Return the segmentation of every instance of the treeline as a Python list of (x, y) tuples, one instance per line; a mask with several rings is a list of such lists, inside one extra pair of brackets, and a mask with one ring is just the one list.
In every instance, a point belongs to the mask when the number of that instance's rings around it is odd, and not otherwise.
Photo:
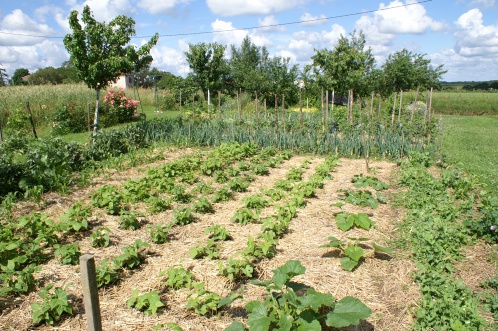
[(463, 90), (473, 91), (474, 90), (486, 90), (484, 91), (491, 90), (498, 90), (498, 81), (488, 81), (486, 82), (477, 82), (473, 84), (467, 84), (462, 87)]

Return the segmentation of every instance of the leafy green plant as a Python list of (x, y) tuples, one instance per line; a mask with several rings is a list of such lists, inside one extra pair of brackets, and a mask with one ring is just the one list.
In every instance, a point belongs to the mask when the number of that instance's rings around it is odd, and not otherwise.
[(220, 248), (218, 244), (216, 244), (215, 240), (212, 239), (208, 240), (204, 246), (191, 247), (189, 251), (191, 258), (196, 259), (205, 258), (203, 257), (210, 259), (218, 259), (219, 257), (219, 252)]
[(123, 253), (115, 258), (113, 261), (116, 266), (123, 268), (133, 269), (140, 265), (142, 261), (143, 257), (142, 253), (143, 249), (150, 246), (148, 243), (144, 242), (140, 239), (137, 239), (132, 245), (126, 246), (122, 248)]
[(30, 213), (30, 214), (21, 216), (17, 220), (15, 227), (18, 231), (18, 238), (28, 243), (32, 242), (38, 246), (44, 244), (51, 246), (58, 242), (58, 239), (56, 233), (56, 226), (53, 220), (49, 219), (47, 214), (43, 213)]
[(140, 228), (141, 226), (140, 222), (137, 216), (144, 216), (140, 214), (133, 212), (123, 212), (121, 216), (120, 216), (118, 220), (119, 224), (119, 228), (126, 230), (132, 230), (134, 231)]
[(290, 181), (291, 182), (298, 182), (302, 180), (302, 177), (303, 173), (301, 168), (293, 168), (285, 175), (286, 179)]
[[(187, 305), (187, 309), (191, 309), (196, 313), (202, 315), (208, 315), (216, 313), (220, 309), (227, 306), (231, 305), (231, 303), (237, 299), (242, 297), (241, 293), (233, 292), (227, 297), (223, 298), (218, 294), (211, 291), (206, 290), (204, 283), (197, 283), (193, 285), (194, 291), (189, 294)], [(243, 292), (243, 286), (240, 291)]]
[(154, 196), (150, 196), (146, 201), (147, 206), (146, 207), (148, 212), (152, 214), (155, 214), (160, 213), (166, 210), (171, 209), (171, 201), (169, 200), (163, 199), (165, 198)]
[(155, 291), (150, 292), (139, 295), (138, 289), (135, 289), (132, 294), (132, 295), (127, 301), (127, 307), (134, 307), (141, 311), (143, 311), (148, 315), (152, 314), (156, 314), (158, 308), (165, 306), (161, 300), (159, 296), (159, 292)]
[(172, 224), (165, 225), (161, 223), (161, 224), (154, 225), (150, 225), (148, 228), (151, 238), (152, 242), (156, 243), (157, 244), (163, 244), (167, 242), (168, 242), (168, 232), (170, 231)]
[(269, 197), (274, 201), (278, 201), (281, 200), (286, 197), (286, 194), (284, 190), (278, 189), (271, 188), (271, 189), (266, 190), (265, 189), (264, 194)]
[(238, 281), (246, 277), (252, 279), (254, 271), (254, 267), (251, 262), (247, 259), (228, 259), (225, 267), (220, 260), (219, 266), (220, 274), (226, 277), (232, 281)]
[(218, 183), (224, 183), (228, 182), (229, 178), (227, 174), (224, 172), (220, 170), (216, 170), (213, 175), (213, 179)]
[(268, 206), (269, 202), (260, 194), (255, 194), (257, 195), (253, 195), (243, 198), (242, 202), (245, 206), (247, 208), (260, 210)]
[(190, 193), (185, 192), (185, 187), (181, 185), (175, 185), (171, 191), (172, 196), (172, 200), (179, 203), (190, 203), (193, 197)]
[[(35, 280), (34, 273), (41, 271), (41, 267), (33, 263), (23, 268), (19, 264), (19, 262), (25, 262), (28, 258), (25, 256), (20, 256), (15, 259), (9, 260), (6, 265), (0, 265), (2, 272), (0, 275), (0, 296), (4, 296), (12, 294), (23, 294), (28, 293), (33, 290), (39, 283)], [(17, 262), (14, 260), (21, 258), (21, 260)]]
[(36, 302), (31, 305), (33, 324), (39, 324), (43, 323), (53, 325), (58, 321), (59, 321), (64, 314), (73, 315), (72, 307), (68, 301), (68, 295), (66, 291), (57, 286), (51, 294), (50, 291), (54, 285), (50, 284), (42, 289), (38, 295), (44, 300), (41, 302)]
[(254, 175), (263, 176), (268, 175), (269, 173), (268, 167), (263, 164), (258, 164), (252, 167), (252, 172)]
[(373, 224), (372, 220), (368, 216), (367, 214), (363, 213), (356, 213), (358, 214), (351, 213), (347, 213), (343, 212), (336, 215), (337, 227), (344, 231), (347, 231), (355, 226), (362, 228), (366, 230), (369, 230)]
[[(352, 325), (358, 325), (362, 319), (368, 318), (371, 314), (371, 310), (359, 300), (349, 296), (337, 301), (331, 294), (318, 292), (303, 284), (291, 281), (294, 277), (304, 274), (306, 270), (299, 261), (292, 260), (287, 262), (282, 266), (273, 271), (273, 276), (271, 280), (265, 281), (252, 280), (251, 283), (265, 288), (268, 294), (264, 302), (252, 301), (246, 304), (245, 308), (249, 314), (247, 322), (250, 330), (259, 330), (264, 331), (277, 330), (322, 330), (322, 324), (333, 327), (344, 327)], [(234, 322), (227, 330), (245, 330), (244, 326), (238, 322)]]
[(110, 228), (102, 227), (100, 228), (99, 228), (94, 231), (93, 232), (90, 237), (92, 240), (92, 247), (108, 247), (110, 243), (110, 237), (109, 235), (111, 232)]
[(348, 238), (352, 241), (348, 242), (344, 242), (340, 240), (335, 237), (328, 237), (329, 243), (325, 245), (319, 246), (322, 248), (336, 248), (342, 251), (345, 256), (340, 259), (341, 266), (344, 270), (351, 271), (360, 263), (360, 260), (373, 255), (376, 253), (391, 253), (393, 249), (385, 247), (380, 246), (372, 242), (373, 252), (365, 252), (360, 243), (362, 243), (371, 240), (367, 238)]
[(76, 244), (71, 244), (61, 245), (57, 244), (53, 246), (56, 248), (55, 253), (55, 257), (59, 257), (59, 261), (63, 264), (68, 265), (77, 265), (79, 261), (79, 258), (81, 255), (80, 247)]
[(286, 180), (280, 179), (281, 180), (277, 180), (274, 184), (274, 188), (279, 189), (285, 191), (291, 191), (293, 186), (291, 181), (290, 180)]
[(241, 223), (239, 224), (247, 225), (245, 224), (256, 222), (259, 218), (259, 214), (252, 211), (251, 209), (247, 208), (243, 208), (236, 210), (236, 211), (234, 215), (231, 219), (232, 222)]
[(227, 229), (220, 225), (215, 225), (210, 227), (206, 228), (205, 233), (209, 234), (209, 238), (215, 241), (223, 241), (232, 239), (231, 235)]
[(201, 197), (194, 203), (193, 207), (194, 211), (198, 212), (199, 213), (210, 213), (214, 212), (214, 208), (213, 206), (206, 197)]
[(99, 208), (103, 208), (108, 214), (115, 215), (119, 214), (123, 209), (123, 196), (117, 187), (113, 185), (105, 185), (100, 187), (92, 193), (92, 198), (91, 202), (94, 206)]
[(237, 178), (232, 179), (226, 183), (229, 189), (235, 192), (246, 192), (248, 187), (249, 187), (249, 182), (245, 180), (243, 180), (237, 177)]
[(276, 253), (276, 247), (277, 239), (269, 233), (262, 233), (256, 240), (252, 236), (248, 238), (247, 244), (245, 249), (244, 249), (242, 254), (251, 260), (258, 260), (265, 257), (269, 258), (273, 257)]
[(374, 196), (371, 191), (367, 190), (338, 190), (342, 193), (338, 198), (354, 205), (365, 207), (370, 207), (374, 209), (378, 208), (378, 200)]
[(96, 267), (96, 279), (98, 288), (112, 284), (118, 281), (119, 279), (118, 267), (113, 263), (111, 264), (109, 259), (103, 259), (101, 264)]
[(181, 206), (173, 211), (173, 223), (179, 225), (186, 225), (191, 223), (195, 221), (195, 219), (192, 213), (192, 209), (189, 207)]
[(291, 192), (294, 193), (301, 195), (305, 198), (309, 198), (316, 197), (316, 190), (312, 183), (308, 182), (305, 183), (301, 182), (303, 183), (299, 183), (294, 186)]
[(286, 233), (288, 232), (288, 229), (290, 221), (288, 220), (279, 220), (273, 217), (269, 216), (262, 219), (262, 224), (263, 224), (261, 229), (262, 233), (267, 233), (275, 237), (281, 237)]
[(77, 202), (70, 207), (60, 218), (62, 222), (58, 224), (58, 228), (64, 231), (84, 231), (89, 229), (90, 227), (88, 220), (91, 216), (90, 206), (86, 206), (81, 202)]
[[(190, 288), (195, 281), (195, 277), (192, 273), (188, 271), (183, 268), (179, 268), (169, 267), (166, 271), (167, 277), (167, 281), (166, 279), (165, 285), (175, 290), (183, 288)], [(159, 275), (161, 276), (165, 273), (163, 272)]]
[(377, 178), (372, 176), (365, 176), (362, 174), (358, 174), (353, 176), (352, 182), (354, 186), (354, 187), (358, 188), (371, 187), (378, 191), (387, 189), (389, 187), (386, 183), (381, 181)]
[(224, 187), (214, 193), (212, 200), (214, 203), (219, 202), (228, 201), (232, 199), (233, 198), (233, 194), (229, 189), (228, 187)]

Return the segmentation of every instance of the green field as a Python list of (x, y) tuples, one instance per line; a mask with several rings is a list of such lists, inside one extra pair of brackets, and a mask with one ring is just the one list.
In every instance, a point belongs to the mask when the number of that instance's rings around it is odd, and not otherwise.
[(442, 142), (441, 146), (443, 155), (452, 163), (459, 163), (465, 171), (476, 175), (493, 190), (498, 192), (498, 116), (452, 116), (442, 116), (442, 123), (443, 131), (441, 137)]

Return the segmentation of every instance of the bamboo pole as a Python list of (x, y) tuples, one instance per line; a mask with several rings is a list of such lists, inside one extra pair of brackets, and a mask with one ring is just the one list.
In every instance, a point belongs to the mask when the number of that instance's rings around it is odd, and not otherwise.
[(328, 121), (329, 119), (329, 91), (327, 88), (326, 93), (326, 98), (325, 115), (325, 120)]
[(275, 95), (275, 126), (277, 133), (278, 131), (278, 116), (279, 118), (278, 109), (278, 100), (276, 92)]
[(299, 100), (300, 116), (300, 125), (302, 128), (303, 124), (303, 114), (302, 107), (303, 109), (302, 100), (302, 89), (300, 86), (299, 93), (300, 91), (299, 96)]
[(333, 88), (332, 92), (332, 96), (331, 111), (331, 116), (333, 120), (334, 117), (333, 112), (334, 108), (335, 98), (335, 91)]
[(428, 120), (430, 124), (431, 119), (432, 103), (433, 87), (431, 87), (430, 92), (429, 101), (428, 116)]

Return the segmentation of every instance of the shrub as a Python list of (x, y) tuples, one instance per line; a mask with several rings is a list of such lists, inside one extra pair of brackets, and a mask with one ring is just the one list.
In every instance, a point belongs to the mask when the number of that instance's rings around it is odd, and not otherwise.
[(81, 111), (81, 109), (77, 109), (74, 102), (70, 101), (68, 104), (58, 108), (55, 113), (53, 118), (52, 127), (52, 135), (57, 136), (63, 135), (71, 133), (85, 132), (87, 129), (87, 116), (85, 116), (85, 112)]

